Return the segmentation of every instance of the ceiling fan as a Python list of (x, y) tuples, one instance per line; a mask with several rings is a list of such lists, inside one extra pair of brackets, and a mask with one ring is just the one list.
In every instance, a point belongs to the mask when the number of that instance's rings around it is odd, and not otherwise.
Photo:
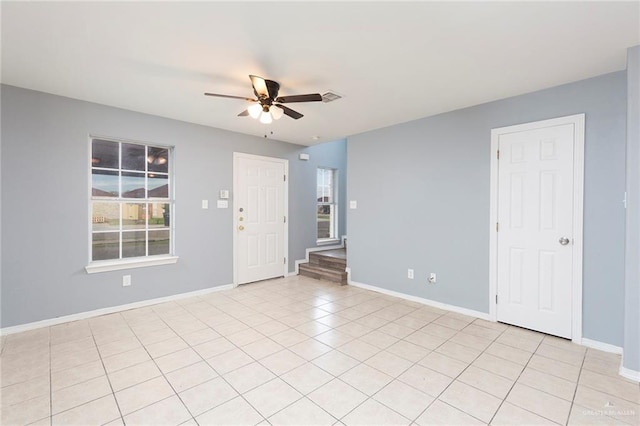
[(221, 97), (225, 98), (240, 99), (252, 102), (254, 103), (237, 116), (250, 116), (257, 119), (259, 118), (262, 123), (267, 124), (282, 117), (282, 115), (286, 115), (294, 119), (299, 119), (304, 115), (284, 105), (285, 103), (308, 102), (322, 101), (322, 97), (319, 93), (311, 94), (295, 95), (278, 97), (280, 86), (278, 82), (253, 75), (249, 75), (252, 83), (254, 93), (257, 99), (244, 97), (211, 93), (203, 93), (207, 96)]

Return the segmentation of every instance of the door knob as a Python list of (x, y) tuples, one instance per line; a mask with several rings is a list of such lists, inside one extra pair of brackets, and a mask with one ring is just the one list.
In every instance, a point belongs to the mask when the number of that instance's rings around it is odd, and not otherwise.
[(241, 231), (244, 230), (244, 226), (241, 225), (237, 228)]
[(570, 239), (566, 237), (562, 237), (559, 239), (559, 243), (564, 246), (569, 244), (570, 243)]

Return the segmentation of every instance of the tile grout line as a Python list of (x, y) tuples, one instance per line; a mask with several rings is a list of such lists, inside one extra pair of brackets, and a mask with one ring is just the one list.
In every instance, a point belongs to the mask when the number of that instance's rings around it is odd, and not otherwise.
[[(165, 398), (163, 398), (150, 404), (133, 411), (126, 415), (129, 415), (146, 408), (157, 403), (165, 400), (170, 398), (175, 395), (177, 396), (181, 403), (193, 420), (197, 423), (195, 417), (191, 411), (186, 405), (180, 396), (171, 383), (166, 377), (165, 373), (158, 365), (155, 359), (149, 352), (147, 348), (140, 339), (131, 326), (128, 320), (123, 317), (124, 320), (128, 327), (131, 331), (156, 367), (166, 382), (170, 387), (174, 393), (174, 395), (171, 395)], [(173, 332), (191, 349), (191, 345), (188, 344), (180, 334), (176, 333), (174, 329), (170, 326), (160, 314), (153, 309), (154, 304), (150, 308), (167, 327)], [(155, 379), (155, 377), (145, 381), (135, 384), (129, 387), (130, 388), (138, 385), (145, 382)], [(180, 350), (166, 354), (161, 356), (169, 355), (173, 353), (179, 352)], [(202, 358), (198, 352), (194, 350), (195, 353), (202, 359)], [(126, 423), (123, 414), (122, 419), (126, 426)], [(156, 343), (159, 343), (171, 339), (169, 338)], [(117, 400), (114, 392), (114, 398)]]
[[(311, 399), (307, 397), (307, 395), (302, 394), (301, 393), (302, 397), (292, 402), (275, 413), (268, 417), (271, 417), (282, 411), (303, 399), (307, 398), (308, 399), (317, 406), (321, 409), (326, 412), (326, 410), (322, 407), (321, 407), (314, 403)], [(349, 384), (340, 379), (338, 376), (334, 376), (332, 373), (327, 371), (327, 373), (334, 377), (331, 381), (335, 380), (339, 380), (343, 383), (348, 386), (353, 387)], [(283, 379), (282, 380), (281, 375), (275, 375), (277, 376), (273, 379), (272, 379), (265, 383), (267, 383), (274, 380), (277, 378), (281, 380), (289, 386), (292, 386), (286, 382), (287, 381)], [(332, 350), (336, 350), (341, 353), (342, 353), (347, 356), (350, 356), (338, 350), (339, 346), (337, 347), (332, 347), (329, 345), (326, 346), (328, 346), (332, 348)], [(341, 419), (348, 415), (351, 411), (355, 410), (357, 407), (361, 405), (362, 404), (358, 404), (357, 406), (353, 408), (353, 409), (343, 416), (342, 415)], [(315, 339), (315, 336), (311, 337), (307, 336), (307, 337), (325, 345), (326, 345), (324, 342), (321, 342)], [(287, 350), (295, 355), (298, 355), (289, 349), (291, 347), (284, 347), (284, 350)], [(346, 371), (342, 373), (340, 375), (344, 374), (354, 368), (358, 366), (357, 365)], [(247, 401), (247, 403), (259, 413), (260, 412)], [(362, 403), (366, 402), (367, 400), (372, 398), (367, 395), (367, 397)], [(334, 330), (339, 331), (334, 327), (328, 326), (332, 329), (330, 330)], [(332, 415), (332, 414), (327, 412), (333, 419), (337, 418)], [(358, 338), (355, 338), (344, 344), (346, 344), (357, 339)], [(294, 327), (288, 326), (288, 324), (284, 324), (286, 325), (291, 329), (295, 329)], [(312, 319), (308, 322), (316, 321), (318, 319)], [(306, 363), (310, 363), (312, 361), (308, 361), (305, 359)], [(324, 316), (333, 315), (332, 313), (331, 313), (327, 313), (329, 314)], [(365, 363), (360, 361), (358, 365)], [(373, 312), (377, 312), (380, 310), (385, 308), (380, 309)], [(293, 371), (293, 369), (286, 372), (285, 373), (285, 374), (289, 372), (289, 371)], [(262, 417), (268, 422), (267, 418)], [(353, 322), (353, 320), (349, 320), (349, 322)], [(263, 384), (256, 387), (256, 388), (260, 386), (265, 385)], [(360, 392), (360, 391), (354, 388), (356, 391)], [(319, 388), (325, 385), (322, 385), (317, 388)], [(292, 387), (293, 389), (297, 391), (298, 390)], [(256, 360), (254, 361), (258, 362), (260, 361)], [(316, 357), (317, 358), (321, 356), (323, 355)], [(317, 390), (316, 388), (314, 391)], [(340, 419), (337, 420), (340, 421)], [(387, 321), (390, 322), (392, 321)], [(346, 324), (341, 324), (344, 325)], [(376, 330), (378, 329), (373, 329)], [(311, 393), (310, 391), (309, 394)]]
[[(213, 369), (217, 373), (219, 378), (221, 379), (235, 391), (238, 395), (231, 399), (223, 402), (197, 415), (200, 416), (238, 397), (240, 397), (250, 406), (266, 421), (266, 417), (263, 416), (257, 408), (252, 405), (244, 396), (243, 393), (239, 392), (232, 384), (228, 382), (228, 380), (207, 362), (198, 352), (194, 350), (198, 357)], [(172, 384), (167, 380), (165, 375), (163, 371), (158, 367), (158, 368), (165, 379), (187, 410), (192, 416), (192, 419), (197, 422), (190, 409), (186, 405), (182, 399), (179, 394), (174, 388)], [(225, 337), (226, 336), (220, 335), (223, 337), (233, 345), (237, 349), (241, 351), (255, 362), (259, 362), (258, 361), (245, 352), (238, 346)], [(163, 322), (175, 333), (175, 330), (158, 314)], [(189, 348), (193, 350), (191, 345), (187, 342), (177, 333), (176, 333), (188, 346)], [(245, 366), (242, 366), (235, 369), (229, 371), (223, 374), (228, 374)], [(235, 320), (242, 322), (240, 319), (231, 315)], [(265, 383), (267, 383), (280, 376), (277, 376)], [(264, 334), (257, 332), (267, 339), (269, 337), (262, 335)], [(230, 352), (235, 349), (230, 349), (229, 351), (225, 351), (224, 353)], [(155, 359), (149, 355), (155, 364)], [(214, 378), (206, 382), (216, 380)], [(250, 330), (254, 328), (249, 326)], [(256, 386), (256, 388), (263, 385), (264, 383), (262, 385)], [(212, 329), (217, 332), (217, 331), (211, 327)], [(222, 355), (221, 353), (217, 355)], [(198, 386), (200, 385), (195, 385)]]
[[(460, 409), (449, 404), (445, 401), (439, 400), (439, 398), (466, 370), (481, 356), (486, 352), (486, 347), (485, 350), (481, 351), (473, 360), (469, 362), (465, 368), (456, 376), (450, 382), (438, 395), (434, 397), (434, 400), (412, 421), (414, 422), (423, 415), (434, 402), (438, 400), (458, 410), (459, 410), (472, 417), (479, 420), (484, 423), (485, 422), (481, 420), (467, 412)], [(455, 336), (455, 334), (441, 344), (439, 346), (432, 350), (432, 352), (436, 352), (436, 350), (448, 342)], [(508, 330), (508, 326), (497, 336), (491, 341), (493, 343)], [(487, 392), (480, 389), (478, 390), (488, 394)], [(437, 352), (447, 357), (448, 355)], [(448, 357), (460, 361), (462, 361), (452, 357)], [(474, 324), (475, 320), (474, 321), (468, 324)], [(426, 356), (421, 359), (422, 361)], [(462, 330), (458, 330), (459, 333)], [(468, 347), (464, 345), (460, 346)], [(476, 389), (478, 388), (473, 387)], [(424, 367), (427, 368), (429, 367)], [(434, 371), (436, 370), (431, 370)], [(444, 373), (439, 373), (442, 374)], [(470, 386), (472, 385), (467, 385)]]
[[(438, 348), (443, 345), (456, 335), (456, 334), (462, 330), (450, 329), (456, 331), (456, 333), (435, 348), (434, 349), (430, 349), (405, 340), (405, 338), (411, 335), (420, 330), (430, 324), (434, 323), (438, 319), (446, 315), (448, 312), (443, 313), (445, 314), (441, 314), (423, 326), (416, 330), (414, 330), (409, 334), (386, 348), (377, 352), (379, 353), (398, 343), (399, 342), (405, 342), (413, 345), (418, 346), (429, 351), (429, 353), (418, 360), (414, 362), (403, 357), (398, 355), (395, 355), (407, 361), (412, 362), (412, 364), (404, 370), (402, 374), (403, 374), (410, 369), (419, 364), (419, 362), (423, 360), (427, 356)], [(380, 389), (370, 396), (366, 394), (367, 398), (359, 404), (355, 406), (355, 407), (340, 418), (340, 420), (344, 419), (348, 415), (366, 402), (371, 399), (379, 392), (387, 386), (392, 382), (399, 379), (399, 375), (396, 377), (392, 377), (392, 381), (391, 381)], [(387, 324), (378, 327), (373, 329), (372, 331), (379, 331), (385, 334), (389, 334), (385, 332), (380, 330), (383, 327), (391, 323), (395, 323), (399, 319), (409, 316), (414, 312), (421, 309), (419, 307), (414, 309), (412, 312), (405, 314), (393, 320), (388, 320), (385, 318), (377, 317), (387, 321)], [(364, 361), (356, 360), (359, 361), (359, 364), (347, 370), (339, 375), (341, 376), (357, 367), (362, 364), (369, 365), (364, 363), (369, 359), (376, 355), (373, 355)], [(407, 419), (407, 417), (388, 406), (374, 399), (374, 401), (379, 403), (403, 417)], [(412, 422), (416, 422), (415, 421), (427, 408), (434, 402), (430, 403), (414, 420), (408, 419)], [(337, 350), (345, 355), (350, 356), (343, 352), (339, 351), (339, 348), (351, 342), (352, 341), (346, 343), (335, 348)], [(386, 308), (386, 307), (377, 310), (367, 315), (372, 315)], [(384, 372), (374, 367), (368, 366), (386, 375), (389, 375)], [(421, 392), (420, 390), (400, 380), (403, 383)], [(348, 385), (353, 388), (350, 384), (345, 382), (338, 377), (335, 378), (340, 379), (343, 383)], [(387, 306), (388, 307), (392, 306), (396, 304), (402, 304), (402, 302), (398, 302), (391, 305)], [(437, 324), (447, 328), (451, 328), (444, 325)], [(439, 336), (434, 336), (428, 333), (426, 333), (434, 337), (441, 337)], [(467, 326), (473, 323), (473, 321), (469, 323), (468, 322)], [(499, 334), (494, 340), (498, 338), (502, 333)], [(358, 389), (354, 388), (359, 392), (364, 393)], [(445, 388), (438, 396), (446, 390)], [(438, 398), (439, 397), (435, 396), (434, 401)], [(360, 338), (356, 338), (352, 340), (353, 341)], [(351, 320), (352, 323), (356, 320)], [(443, 373), (437, 372), (435, 372), (441, 374)], [(455, 381), (455, 377), (452, 382)], [(394, 336), (389, 335), (393, 338)], [(435, 371), (430, 369), (428, 370)], [(505, 331), (507, 330), (503, 330), (503, 332)], [(394, 355), (396, 354), (391, 353)], [(407, 306), (409, 305), (404, 305)], [(411, 327), (406, 327), (409, 328)], [(368, 334), (371, 332), (367, 333)], [(429, 367), (424, 367), (427, 368)]]
[[(533, 352), (531, 352), (531, 355), (516, 378), (506, 394), (498, 406), (498, 408), (489, 421), (489, 425), (493, 421), (500, 410), (504, 404), (511, 393), (511, 392), (522, 375), (522, 374), (529, 364), (531, 360), (542, 343), (544, 339), (544, 336), (538, 344)], [(546, 418), (546, 417), (540, 415), (519, 406), (517, 407), (535, 415)], [(548, 419), (548, 420), (552, 421), (554, 420)]]
[[(399, 379), (399, 376), (417, 365), (422, 366), (418, 363), (423, 360), (430, 354), (436, 351), (440, 347), (451, 340), (456, 335), (461, 332), (467, 327), (475, 322), (475, 320), (468, 323), (461, 329), (457, 329), (435, 322), (439, 319), (447, 315), (450, 312), (446, 312), (433, 319), (423, 326), (417, 329), (412, 329), (413, 331), (393, 344), (384, 349), (381, 349), (378, 353), (384, 351), (395, 344), (399, 342), (403, 342), (418, 346), (429, 351), (429, 353), (418, 360), (414, 362), (403, 357), (390, 352), (392, 354), (398, 356), (403, 359), (407, 361), (412, 362), (412, 364), (404, 370), (401, 374), (396, 377), (393, 377), (393, 380), (372, 395), (367, 397), (367, 399), (357, 406), (344, 416), (342, 418), (346, 417), (350, 413), (370, 399), (373, 399), (374, 396), (391, 383), (396, 380), (398, 380), (408, 386), (418, 391), (423, 392), (422, 391), (407, 383)], [(434, 324), (450, 329), (456, 333), (437, 346), (433, 349), (427, 348), (421, 345), (416, 344), (412, 342), (405, 340), (405, 338), (421, 330), (425, 327), (430, 324)], [(458, 374), (445, 389), (436, 396), (435, 396), (433, 401), (423, 410), (413, 420), (409, 419), (412, 423), (416, 421), (438, 398), (441, 394), (445, 392), (448, 387), (470, 366), (473, 361), (471, 361), (463, 371)], [(410, 313), (401, 316), (393, 320), (387, 320), (387, 324), (379, 326), (372, 331), (378, 330), (383, 327), (391, 323), (396, 323), (397, 320), (404, 318), (411, 315), (411, 313), (415, 312), (421, 309), (421, 307), (417, 307)], [(407, 418), (407, 417), (381, 402), (374, 399), (377, 402), (383, 405), (403, 417)], [(502, 332), (495, 337), (491, 342), (495, 342), (508, 328), (505, 328)], [(477, 349), (460, 343), (454, 342), (455, 343), (470, 349)], [(425, 366), (424, 368), (426, 368), (439, 374), (443, 374), (444, 376), (451, 377), (439, 372), (431, 369)], [(440, 336), (434, 335), (425, 331), (421, 331), (434, 337), (443, 338)], [(455, 360), (460, 361), (454, 358), (444, 354), (438, 353), (442, 355), (446, 356)], [(384, 374), (387, 374), (374, 367), (369, 366)], [(474, 360), (481, 356), (484, 351), (481, 352)], [(353, 366), (349, 371), (357, 367), (358, 366)], [(379, 311), (379, 310), (369, 314), (371, 315)], [(385, 334), (389, 334), (383, 331), (379, 331)], [(366, 360), (359, 363), (364, 364)], [(479, 390), (486, 393), (484, 390), (478, 389)], [(397, 304), (402, 304), (402, 302), (398, 302)], [(393, 306), (392, 304), (388, 306)], [(411, 328), (410, 326), (406, 328)], [(465, 412), (465, 414), (470, 414)], [(370, 359), (370, 357), (366, 359)]]
[(91, 336), (93, 341), (95, 345), (96, 350), (98, 353), (103, 370), (109, 384), (111, 391), (111, 395), (116, 404), (116, 406), (120, 415), (120, 418), (125, 425), (124, 417), (118, 401), (115, 394), (111, 380), (109, 376), (103, 360), (102, 354), (100, 352), (99, 347), (95, 338), (94, 331), (91, 325), (91, 321), (87, 321), (87, 324), (91, 332)]
[[(266, 422), (270, 423), (267, 417), (263, 416), (261, 412), (255, 407), (244, 397), (244, 393), (249, 392), (274, 380), (279, 378), (283, 382), (288, 386), (289, 386), (301, 395), (301, 397), (293, 401), (272, 414), (268, 417), (270, 418), (274, 416), (280, 412), (293, 405), (304, 399), (307, 399), (316, 406), (325, 412), (330, 416), (335, 419), (336, 418), (321, 407), (316, 404), (305, 395), (300, 392), (292, 386), (285, 380), (281, 376), (281, 374), (277, 374), (264, 365), (257, 359), (248, 354), (247, 355), (257, 363), (272, 373), (275, 377), (245, 392), (241, 393), (234, 387), (223, 378), (232, 388), (238, 392), (239, 396), (243, 398), (247, 404), (253, 408)], [(288, 347), (280, 344), (272, 339), (271, 336), (267, 336), (263, 334), (263, 336), (268, 339), (284, 348), (280, 351), (276, 352), (277, 353), (281, 352), (285, 350), (299, 357), (295, 352), (291, 351), (290, 347), (295, 345), (299, 343), (297, 343)], [(274, 320), (279, 322), (287, 326), (288, 328), (279, 332), (273, 335), (290, 330), (296, 330), (296, 327), (289, 326), (288, 324), (282, 322), (277, 319), (272, 317), (267, 314), (263, 314)], [(297, 326), (300, 326), (309, 322), (315, 321), (315, 319), (311, 319), (311, 320)], [(305, 334), (306, 338), (315, 340), (314, 338)], [(301, 364), (304, 365), (312, 362), (303, 358), (305, 360), (305, 364)], [(283, 373), (286, 374), (298, 367), (296, 367)], [(225, 373), (226, 374), (239, 369), (243, 367), (238, 368)], [(238, 302), (251, 309), (254, 309), (249, 306), (245, 305), (241, 302)], [(244, 324), (249, 326), (252, 330), (254, 327), (245, 323)], [(317, 308), (315, 306), (309, 305), (313, 308)], [(258, 330), (254, 330), (261, 334)], [(239, 346), (238, 349), (243, 350)], [(271, 356), (270, 354), (266, 357)], [(238, 320), (242, 322), (239, 318)], [(243, 351), (245, 354), (247, 352)], [(318, 386), (320, 387), (324, 385)], [(212, 408), (213, 409), (216, 407)], [(211, 410), (206, 410), (209, 411)]]
[[(471, 345), (477, 343), (473, 341), (462, 343), (451, 341), (461, 333), (481, 339), (485, 339), (490, 342), (474, 359), (469, 362), (465, 361), (459, 361), (467, 364), (462, 371), (452, 378), (450, 382), (418, 416), (413, 421), (419, 418), (451, 385), (454, 381), (460, 381), (459, 379), (478, 358), (486, 354), (489, 347), (498, 341), (498, 339), (510, 330), (511, 326), (508, 326), (504, 329), (492, 339), (486, 338), (486, 334), (476, 335), (465, 331), (469, 326), (473, 324), (488, 330), (495, 330), (490, 327), (484, 327), (480, 324), (476, 324), (477, 318), (465, 324), (462, 330), (451, 326), (457, 326), (457, 322), (445, 325), (435, 322), (452, 312), (444, 310), (434, 310), (438, 315), (425, 324), (416, 329), (412, 326), (408, 326), (401, 322), (397, 322), (421, 310), (422, 306), (415, 306), (403, 303), (395, 298), (381, 297), (371, 296), (368, 291), (346, 292), (341, 290), (330, 288), (330, 292), (323, 294), (320, 292), (327, 289), (320, 285), (315, 285), (307, 289), (293, 293), (292, 290), (298, 290), (296, 284), (300, 283), (295, 282), (287, 283), (285, 280), (285, 285), (273, 286), (266, 288), (261, 287), (255, 290), (251, 290), (247, 286), (247, 292), (240, 295), (240, 298), (236, 298), (226, 295), (225, 298), (229, 300), (228, 304), (233, 304), (228, 309), (220, 308), (226, 306), (223, 303), (217, 304), (210, 303), (206, 298), (198, 296), (193, 298), (193, 303), (184, 303), (176, 302), (162, 303), (155, 305), (149, 307), (149, 311), (163, 324), (175, 334), (182, 342), (186, 344), (186, 348), (179, 349), (162, 355), (167, 356), (188, 348), (194, 351), (197, 357), (201, 361), (196, 361), (196, 363), (204, 361), (213, 371), (217, 372), (199, 352), (195, 351), (194, 346), (187, 342), (183, 336), (192, 332), (178, 333), (175, 331), (174, 326), (181, 325), (171, 320), (175, 318), (177, 322), (182, 317), (175, 313), (172, 309), (157, 311), (154, 308), (165, 305), (170, 308), (174, 305), (184, 311), (188, 316), (189, 320), (197, 321), (205, 326), (202, 330), (213, 330), (219, 337), (197, 343), (200, 344), (209, 342), (221, 337), (231, 344), (233, 349), (213, 356), (217, 356), (236, 349), (247, 355), (249, 359), (273, 373), (270, 369), (265, 367), (259, 360), (267, 357), (258, 358), (250, 355), (243, 348), (263, 339), (267, 339), (282, 347), (281, 351), (287, 350), (287, 353), (300, 356), (291, 348), (299, 343), (287, 346), (281, 345), (272, 339), (273, 334), (269, 335), (264, 334), (256, 329), (252, 324), (256, 321), (246, 322), (250, 316), (263, 315), (287, 327), (282, 332), (294, 330), (305, 335), (305, 339), (300, 342), (311, 341), (317, 342), (328, 347), (328, 351), (307, 359), (307, 356), (303, 356), (304, 361), (303, 365), (311, 364), (328, 373), (332, 378), (330, 381), (337, 379), (342, 383), (352, 388), (354, 387), (344, 381), (341, 377), (357, 367), (364, 365), (390, 377), (392, 379), (379, 389), (369, 395), (355, 388), (359, 392), (363, 393), (366, 397), (365, 400), (358, 404), (343, 416), (341, 418), (343, 419), (369, 400), (373, 400), (387, 408), (393, 412), (405, 418), (405, 416), (392, 408), (381, 402), (376, 400), (375, 396), (395, 381), (402, 383), (413, 389), (421, 390), (400, 380), (399, 377), (417, 365), (440, 374), (443, 374), (436, 370), (431, 370), (430, 366), (419, 364), (432, 353), (436, 353), (453, 360), (459, 359), (437, 351), (442, 346), (450, 342), (461, 346), (470, 350), (478, 350), (478, 348)], [(511, 393), (513, 389), (527, 369), (531, 369), (535, 371), (540, 371), (553, 377), (569, 382), (571, 381), (543, 369), (539, 369), (535, 368), (530, 365), (535, 354), (554, 363), (558, 362), (565, 363), (565, 361), (559, 361), (549, 356), (549, 354), (537, 354), (537, 350), (541, 350), (542, 345), (552, 347), (556, 350), (563, 352), (570, 353), (570, 350), (559, 345), (555, 346), (551, 340), (547, 341), (544, 334), (536, 333), (543, 336), (532, 353), (529, 354), (527, 361), (514, 381), (505, 396), (501, 400), (491, 419), (493, 421)], [(206, 322), (204, 311), (197, 309), (192, 310), (190, 306), (201, 302), (205, 303), (217, 311), (232, 318), (223, 324), (234, 322), (240, 323), (246, 327), (245, 329), (229, 333), (221, 334)], [(405, 339), (419, 331), (428, 334), (433, 337), (438, 338), (442, 338), (423, 329), (431, 324), (436, 324), (442, 327), (449, 328), (455, 332), (440, 344), (432, 349)], [(337, 376), (317, 365), (313, 361), (332, 351), (338, 353), (355, 360), (357, 363), (352, 367), (342, 372)], [(374, 366), (367, 364), (369, 360), (382, 352), (386, 352), (392, 355), (398, 356), (411, 364), (398, 374), (389, 374), (382, 370)], [(410, 333), (390, 345), (386, 345), (381, 348), (377, 345), (373, 345), (362, 338), (376, 331), (388, 336), (395, 337), (386, 330), (382, 331), (381, 329), (390, 324), (394, 324), (411, 330)], [(273, 314), (279, 309), (289, 312), (285, 315), (272, 316), (266, 313), (264, 304), (269, 302), (257, 303), (261, 295), (273, 290), (274, 286), (277, 293), (282, 297), (287, 297), (287, 303), (275, 306), (271, 310)], [(420, 357), (414, 362), (387, 350), (399, 342), (415, 345), (426, 351), (426, 355)], [(159, 368), (155, 358), (152, 357), (147, 349), (131, 326), (131, 319), (127, 320), (122, 315), (118, 314), (123, 320), (124, 325), (132, 332), (136, 342), (140, 344), (149, 358), (153, 361), (160, 374), (169, 385), (174, 393), (191, 416), (191, 420), (197, 423), (191, 412), (181, 399), (179, 394), (174, 387), (168, 380), (164, 371)], [(287, 382), (283, 377), (294, 369), (292, 369), (282, 374), (277, 374), (271, 379), (266, 382), (241, 393), (229, 382), (220, 373), (219, 377), (237, 393), (250, 406), (264, 419), (266, 423), (270, 423), (268, 419), (261, 414), (257, 409), (247, 401), (244, 395), (258, 387), (277, 379), (280, 379), (284, 383), (297, 391), (298, 390)], [(316, 336), (330, 331), (336, 331), (348, 335), (351, 340), (336, 347), (329, 345), (316, 339)], [(53, 409), (53, 381), (52, 360), (53, 356), (52, 349), (54, 346), (51, 339), (51, 327), (48, 327), (49, 339), (48, 345), (49, 353), (49, 408), (50, 412), (49, 419), (49, 424), (52, 425)], [(101, 364), (110, 385), (111, 393), (116, 401), (121, 419), (124, 423), (124, 419), (109, 376), (106, 370), (103, 356), (99, 349), (94, 331), (96, 324), (92, 326), (91, 322), (87, 320), (88, 327), (91, 332), (92, 341), (95, 346), (98, 353)], [(368, 350), (361, 352), (359, 347), (356, 352), (359, 358), (354, 358), (340, 348), (357, 341), (363, 342), (375, 347), (374, 355), (366, 356)], [(263, 337), (240, 346), (228, 340), (228, 336), (243, 332), (245, 330), (251, 330)], [(588, 350), (582, 353), (581, 363), (578, 370), (578, 376), (570, 403), (569, 412), (565, 424), (569, 422), (574, 407), (580, 379), (585, 371), (585, 364)], [(325, 383), (306, 393), (298, 392), (302, 396), (270, 415), (271, 417), (296, 404), (305, 399), (315, 405), (334, 419), (336, 418), (329, 413), (322, 407), (317, 405), (310, 399), (308, 395), (323, 387)], [(326, 331), (312, 335), (297, 330), (301, 326), (315, 322), (328, 327)], [(352, 324), (357, 324), (370, 330), (363, 334), (355, 333), (355, 335), (338, 329)], [(321, 319), (333, 315), (346, 321), (335, 326), (330, 326), (323, 322), (320, 322)], [(385, 322), (375, 328), (358, 321), (364, 319), (365, 317), (369, 317), (378, 319)], [(398, 317), (394, 317), (395, 314), (384, 315), (378, 316), (374, 314), (379, 314), (387, 309), (393, 310), (393, 307), (400, 307), (404, 307), (396, 311), (396, 313), (405, 312)], [(520, 385), (559, 399), (567, 400), (543, 390), (526, 384), (520, 383)], [(333, 304), (341, 309), (335, 312), (326, 311), (321, 307), (328, 304)], [(7, 340), (5, 339), (0, 350), (2, 355), (5, 355), (7, 350)], [(476, 366), (483, 371), (503, 378), (503, 376), (485, 368)], [(170, 398), (174, 395), (171, 395), (139, 409), (133, 412), (141, 410), (149, 406)], [(325, 311), (327, 313), (318, 317), (314, 315), (313, 310)], [(588, 388), (602, 393), (606, 395), (610, 395), (609, 391), (604, 392), (598, 389), (585, 385)], [(500, 343), (511, 348), (520, 349), (512, 343)], [(68, 368), (69, 370), (89, 364), (94, 361), (92, 361)], [(543, 417), (544, 416), (518, 406), (521, 410)], [(311, 303), (315, 299), (320, 299), (325, 302), (318, 305)], [(473, 388), (493, 396), (495, 395), (471, 385), (467, 385)], [(300, 304), (305, 304), (304, 309), (294, 309), (294, 305)], [(233, 369), (224, 374), (228, 374), (244, 367), (244, 365)], [(171, 371), (179, 371), (180, 369), (187, 368), (195, 363), (187, 365)], [(212, 410), (228, 402), (228, 400), (223, 403), (211, 408), (205, 412)], [(349, 310), (348, 317), (340, 315), (340, 313)], [(468, 415), (471, 415), (463, 409), (453, 407)], [(286, 322), (282, 322), (281, 318), (292, 317)], [(490, 354), (498, 359), (508, 359), (503, 357)], [(160, 343), (172, 338), (172, 337), (152, 343)], [(358, 317), (353, 317), (359, 312), (365, 314)], [(357, 307), (366, 305), (366, 309), (361, 310)], [(362, 360), (360, 359), (363, 352), (366, 357)], [(452, 407), (449, 403), (441, 401), (445, 405)], [(144, 381), (133, 385), (125, 389), (135, 386), (146, 381)], [(563, 358), (562, 353), (558, 353), (558, 357)], [(141, 362), (124, 368), (133, 367)], [(92, 379), (81, 381), (80, 383), (84, 383)], [(62, 412), (68, 411), (77, 407), (73, 407)], [(184, 327), (178, 327), (178, 329), (189, 329)], [(82, 338), (69, 341), (71, 343)], [(568, 362), (565, 364), (573, 366), (573, 364)], [(419, 316), (412, 319), (420, 320)], [(78, 406), (81, 406), (91, 402), (90, 401)], [(193, 387), (182, 389), (185, 391)], [(454, 315), (449, 317), (457, 319)], [(254, 308), (254, 306), (260, 306), (260, 308)], [(556, 354), (552, 353), (550, 354), (556, 357)], [(304, 322), (297, 324), (304, 319)], [(239, 336), (240, 339), (245, 336)], [(122, 339), (116, 339), (115, 342)], [(200, 330), (195, 330), (194, 333)], [(121, 371), (121, 369), (114, 371)]]
[(570, 403), (569, 414), (568, 412), (567, 418), (564, 424), (568, 425), (569, 420), (571, 417), (571, 415), (575, 401), (575, 397), (577, 393), (580, 380), (584, 366), (587, 351), (585, 351), (582, 357), (582, 359), (578, 376), (576, 380), (576, 385)]

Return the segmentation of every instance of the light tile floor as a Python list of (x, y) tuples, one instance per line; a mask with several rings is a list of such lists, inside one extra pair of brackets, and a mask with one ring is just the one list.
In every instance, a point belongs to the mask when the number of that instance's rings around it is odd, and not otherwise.
[(320, 424), (325, 425), (390, 424), (407, 425), (456, 424), (640, 424), (640, 392), (638, 384), (621, 378), (617, 373), (621, 357), (576, 345), (569, 341), (498, 323), (493, 323), (357, 288), (299, 277), (293, 277), (246, 285), (239, 288), (2, 337), (1, 342), (1, 424), (6, 425), (125, 425)]

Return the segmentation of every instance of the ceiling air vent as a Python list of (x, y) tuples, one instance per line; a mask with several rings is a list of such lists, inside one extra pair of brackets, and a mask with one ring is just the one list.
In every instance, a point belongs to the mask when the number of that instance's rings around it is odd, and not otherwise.
[(336, 100), (342, 98), (342, 96), (330, 91), (325, 93), (322, 96), (322, 101), (325, 103), (331, 102)]

